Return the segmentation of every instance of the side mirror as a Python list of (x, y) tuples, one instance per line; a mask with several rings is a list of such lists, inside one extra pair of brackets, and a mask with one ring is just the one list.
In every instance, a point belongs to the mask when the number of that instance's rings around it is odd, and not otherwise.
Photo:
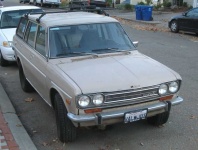
[(137, 49), (138, 46), (139, 41), (138, 43), (138, 41), (134, 41), (133, 44)]

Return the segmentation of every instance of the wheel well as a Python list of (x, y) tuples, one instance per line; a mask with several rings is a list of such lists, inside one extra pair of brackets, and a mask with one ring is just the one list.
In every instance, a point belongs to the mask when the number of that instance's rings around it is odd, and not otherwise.
[(21, 62), (19, 58), (17, 56), (17, 59), (16, 59), (18, 67), (21, 65)]
[(50, 91), (50, 97), (52, 106), (54, 109), (54, 101), (55, 97), (54, 99), (56, 93), (57, 93), (59, 92), (55, 89), (53, 87)]

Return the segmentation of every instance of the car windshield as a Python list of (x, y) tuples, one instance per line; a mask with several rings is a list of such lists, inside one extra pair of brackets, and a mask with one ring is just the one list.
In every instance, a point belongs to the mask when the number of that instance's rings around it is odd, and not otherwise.
[(119, 23), (98, 23), (96, 24), (90, 24), (76, 25), (60, 27), (53, 27), (49, 29), (50, 34), (49, 32), (50, 39), (49, 37), (50, 56), (51, 58), (68, 57), (72, 57), (82, 55), (96, 55), (104, 53), (110, 53), (124, 51), (129, 51), (135, 49), (135, 48), (130, 40)]
[(3, 28), (16, 28), (20, 19), (21, 16), (29, 12), (43, 12), (43, 10), (41, 9), (28, 9), (26, 10), (18, 10), (10, 11), (6, 11), (2, 13), (1, 18), (0, 27)]

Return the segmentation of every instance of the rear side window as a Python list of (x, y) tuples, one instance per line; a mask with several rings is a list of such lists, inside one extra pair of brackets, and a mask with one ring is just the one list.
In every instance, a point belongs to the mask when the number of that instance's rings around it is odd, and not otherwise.
[(25, 39), (30, 46), (34, 47), (34, 44), (37, 27), (37, 24), (32, 22), (29, 22), (27, 29), (26, 36), (25, 34)]
[(18, 28), (16, 32), (17, 35), (21, 38), (23, 38), (24, 34), (27, 24), (27, 19), (25, 18), (21, 18)]
[(36, 41), (36, 47), (35, 48), (37, 52), (38, 52), (45, 57), (46, 57), (45, 46), (45, 28), (41, 26), (39, 26), (38, 29)]

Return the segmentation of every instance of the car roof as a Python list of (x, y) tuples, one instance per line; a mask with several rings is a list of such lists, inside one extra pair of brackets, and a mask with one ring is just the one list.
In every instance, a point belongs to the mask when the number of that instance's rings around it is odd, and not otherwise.
[(7, 6), (9, 7), (4, 7), (0, 8), (0, 9), (2, 12), (14, 10), (21, 10), (34, 9), (41, 9), (41, 8), (34, 6)]
[[(118, 22), (117, 20), (111, 17), (88, 12), (63, 12), (61, 13), (48, 13), (43, 16), (40, 20), (40, 23), (45, 25), (47, 27), (57, 26), (68, 25), (84, 24), (95, 23), (101, 23), (114, 22)], [(29, 15), (28, 17), (32, 20), (36, 21), (41, 15), (37, 15), (39, 14), (35, 15)]]

